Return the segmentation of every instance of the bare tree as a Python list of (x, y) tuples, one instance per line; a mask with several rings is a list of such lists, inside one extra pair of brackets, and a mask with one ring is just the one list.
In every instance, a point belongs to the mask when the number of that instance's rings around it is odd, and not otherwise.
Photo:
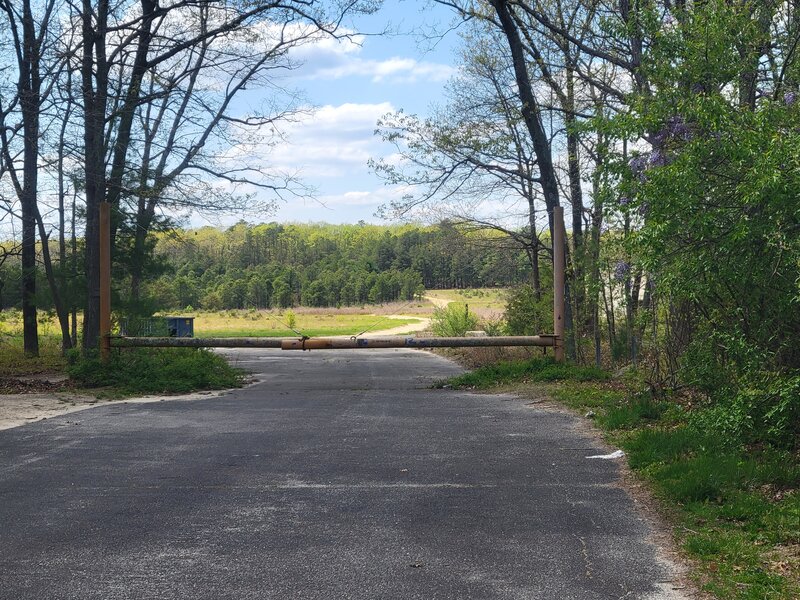
[[(54, 61), (46, 62), (45, 56), (50, 50), (56, 28), (53, 22), (58, 5), (55, 0), (49, 0), (35, 7), (31, 0), (14, 1), (0, 0), (0, 11), (8, 34), (6, 52), (14, 57), (7, 66), (5, 74), (15, 73), (16, 77), (15, 90), (7, 96), (0, 96), (0, 171), (8, 175), (19, 202), (22, 227), (21, 253), (22, 277), (21, 276), (24, 350), (26, 355), (37, 356), (39, 351), (36, 300), (36, 232), (39, 227), (48, 279), (52, 283), (53, 276), (44, 227), (38, 205), (39, 167), (41, 125), (40, 116), (53, 84), (52, 71), (57, 68)], [(65, 347), (69, 347), (68, 323), (61, 321)], [(51, 285), (54, 303), (61, 309), (61, 300), (56, 287)]]
[(513, 77), (506, 54), (490, 32), (468, 37), (460, 76), (450, 82), (447, 105), (431, 118), (424, 120), (400, 112), (385, 116), (379, 121), (377, 132), (385, 141), (394, 145), (401, 158), (370, 161), (374, 171), (388, 183), (408, 186), (409, 190), (401, 199), (383, 208), (383, 213), (390, 217), (425, 216), (438, 220), (444, 218), (472, 229), (493, 229), (525, 251), (531, 264), (534, 289), (537, 295), (541, 293), (539, 258), (544, 246), (540, 238), (542, 208), (541, 181), (534, 150), (527, 132), (514, 94)]
[[(214, 5), (185, 0), (161, 4), (153, 0), (123, 2), (112, 5), (108, 0), (83, 0), (73, 6), (73, 17), (81, 26), (81, 60), (80, 69), (82, 86), (86, 221), (85, 237), (86, 252), (87, 303), (84, 317), (83, 348), (90, 349), (97, 347), (99, 327), (99, 204), (106, 201), (117, 208), (130, 180), (129, 159), (136, 140), (133, 127), (142, 106), (159, 99), (147, 95), (147, 76), (176, 61), (185, 65), (205, 47), (239, 32), (255, 33), (257, 27), (277, 26), (279, 34), (273, 53), (260, 66), (252, 64), (229, 81), (231, 85), (225, 107), (216, 111), (218, 121), (187, 148), (176, 175), (200, 164), (197, 159), (216, 127), (227, 115), (227, 107), (236, 91), (243, 88), (268, 62), (285, 57), (289, 47), (320, 35), (335, 35), (345, 12), (374, 9), (373, 3), (351, 2), (329, 15), (319, 3), (300, 0), (275, 0), (268, 2), (236, 2)], [(156, 188), (172, 183), (168, 178), (174, 169), (167, 170), (166, 164)]]

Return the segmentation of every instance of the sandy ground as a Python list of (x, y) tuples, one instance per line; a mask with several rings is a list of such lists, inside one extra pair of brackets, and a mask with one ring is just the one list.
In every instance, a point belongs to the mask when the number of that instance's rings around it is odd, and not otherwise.
[(134, 398), (118, 399), (99, 399), (93, 396), (64, 392), (35, 393), (21, 394), (0, 394), (0, 430), (16, 427), (29, 423), (110, 403), (141, 403), (158, 402), (167, 399), (171, 401), (187, 401), (207, 398), (221, 395), (226, 391), (208, 391), (176, 396), (146, 396)]
[(448, 300), (425, 295), (423, 298), (431, 303), (438, 308), (444, 308), (451, 302)]
[(416, 319), (418, 322), (391, 328), (382, 329), (368, 332), (364, 334), (364, 337), (374, 337), (385, 336), (402, 335), (408, 333), (423, 331), (429, 328), (431, 322), (430, 318), (415, 317), (403, 315), (389, 315), (384, 318), (391, 319)]

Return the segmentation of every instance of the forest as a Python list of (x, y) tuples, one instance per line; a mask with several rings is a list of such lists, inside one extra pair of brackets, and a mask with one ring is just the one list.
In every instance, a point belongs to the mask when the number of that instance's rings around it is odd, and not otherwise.
[[(153, 250), (143, 270), (145, 275), (138, 294), (134, 297), (128, 257), (120, 252), (114, 259), (113, 294), (115, 311), (120, 315), (146, 316), (160, 310), (206, 310), (352, 306), (418, 299), (425, 289), (507, 287), (530, 283), (530, 266), (523, 251), (496, 234), (466, 232), (451, 224), (386, 226), (374, 225), (280, 224), (276, 223), (253, 225), (242, 222), (227, 228), (206, 227), (194, 230), (173, 229), (153, 236)], [(22, 269), (19, 260), (9, 259), (0, 268), (0, 308), (20, 308), (22, 303), (18, 285)], [(37, 272), (38, 289), (37, 308), (46, 312), (55, 310), (42, 269)], [(65, 297), (74, 311), (83, 310), (80, 294)]]
[(519, 249), (507, 248), (497, 236), (466, 236), (451, 226), (420, 227), (414, 226), (387, 227), (370, 225), (283, 225), (274, 223), (254, 226), (239, 224), (223, 231), (207, 228), (165, 237), (157, 243), (155, 253), (171, 273), (153, 280), (146, 288), (147, 295), (157, 307), (182, 308), (189, 306), (210, 309), (313, 307), (335, 307), (415, 300), (427, 289), (510, 286), (522, 283), (528, 274), (524, 257)]

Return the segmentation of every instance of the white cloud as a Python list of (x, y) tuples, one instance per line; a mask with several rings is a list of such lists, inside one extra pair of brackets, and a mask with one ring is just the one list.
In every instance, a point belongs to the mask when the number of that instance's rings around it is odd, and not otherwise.
[(354, 57), (335, 65), (316, 69), (305, 78), (312, 79), (327, 79), (332, 80), (352, 76), (368, 77), (373, 83), (381, 83), (408, 84), (422, 81), (435, 82), (445, 81), (454, 75), (455, 69), (448, 65), (426, 62), (421, 62), (411, 58), (394, 57), (384, 60), (366, 60)]
[[(381, 141), (373, 134), (378, 118), (395, 109), (389, 102), (372, 104), (344, 104), (337, 106), (325, 105), (283, 128), (288, 142), (269, 147), (266, 143), (238, 147), (228, 156), (234, 160), (247, 155), (251, 159), (261, 156), (270, 169), (282, 172), (298, 173), (305, 179), (368, 176), (367, 161), (381, 153)], [(264, 140), (270, 140), (269, 136), (265, 136)]]
[(289, 55), (303, 65), (294, 73), (299, 79), (314, 80), (336, 80), (348, 77), (364, 77), (375, 83), (407, 84), (421, 82), (440, 82), (445, 81), (454, 75), (456, 70), (451, 66), (446, 64), (417, 60), (413, 58), (398, 56), (382, 59), (365, 59), (360, 56), (363, 44), (370, 42), (362, 37), (338, 39), (327, 38), (316, 39), (292, 50)]
[[(385, 186), (370, 172), (367, 163), (370, 158), (378, 158), (388, 149), (374, 132), (378, 118), (396, 109), (389, 101), (371, 104), (348, 103), (336, 106), (326, 105), (304, 115), (296, 122), (284, 124), (282, 132), (287, 141), (276, 144), (267, 127), (262, 134), (242, 133), (239, 144), (226, 152), (225, 165), (234, 167), (246, 164), (272, 174), (289, 173), (316, 188), (315, 198), (296, 198), (286, 195), (287, 201), (278, 203), (276, 214), (269, 217), (283, 220), (345, 222), (354, 222), (360, 219), (374, 221), (374, 214), (380, 206), (399, 199), (406, 190), (396, 186)], [(263, 191), (245, 186), (238, 191), (253, 192), (259, 197)], [(398, 155), (390, 155), (390, 160), (400, 160)]]
[(285, 203), (279, 204), (275, 218), (282, 221), (345, 223), (354, 223), (360, 220), (376, 223), (384, 222), (375, 214), (381, 206), (401, 197), (405, 190), (398, 187), (386, 187), (379, 184), (372, 190), (362, 188), (336, 193), (322, 194), (316, 198), (298, 199), (290, 200)]

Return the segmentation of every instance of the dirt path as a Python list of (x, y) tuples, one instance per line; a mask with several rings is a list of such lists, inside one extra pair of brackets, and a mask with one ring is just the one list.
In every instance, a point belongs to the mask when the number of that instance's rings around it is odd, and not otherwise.
[(438, 308), (445, 308), (452, 301), (444, 299), (431, 296), (426, 295), (422, 297), (427, 300), (433, 304)]
[[(418, 323), (411, 323), (401, 326), (377, 330), (368, 332), (364, 337), (373, 337), (399, 335), (426, 330), (430, 328), (431, 319), (426, 317), (418, 317), (410, 315), (387, 315), (386, 318), (391, 319), (416, 319)], [(452, 301), (427, 295), (422, 297), (438, 308), (444, 308)]]
[(378, 337), (400, 335), (414, 332), (423, 331), (429, 328), (431, 322), (431, 318), (420, 317), (416, 317), (408, 315), (388, 315), (386, 319), (415, 319), (419, 322), (413, 323), (409, 323), (404, 325), (391, 328), (370, 331), (363, 336), (365, 337)]
[(0, 430), (15, 427), (47, 418), (90, 408), (99, 402), (96, 398), (68, 393), (50, 392), (43, 393), (7, 394), (0, 395)]

